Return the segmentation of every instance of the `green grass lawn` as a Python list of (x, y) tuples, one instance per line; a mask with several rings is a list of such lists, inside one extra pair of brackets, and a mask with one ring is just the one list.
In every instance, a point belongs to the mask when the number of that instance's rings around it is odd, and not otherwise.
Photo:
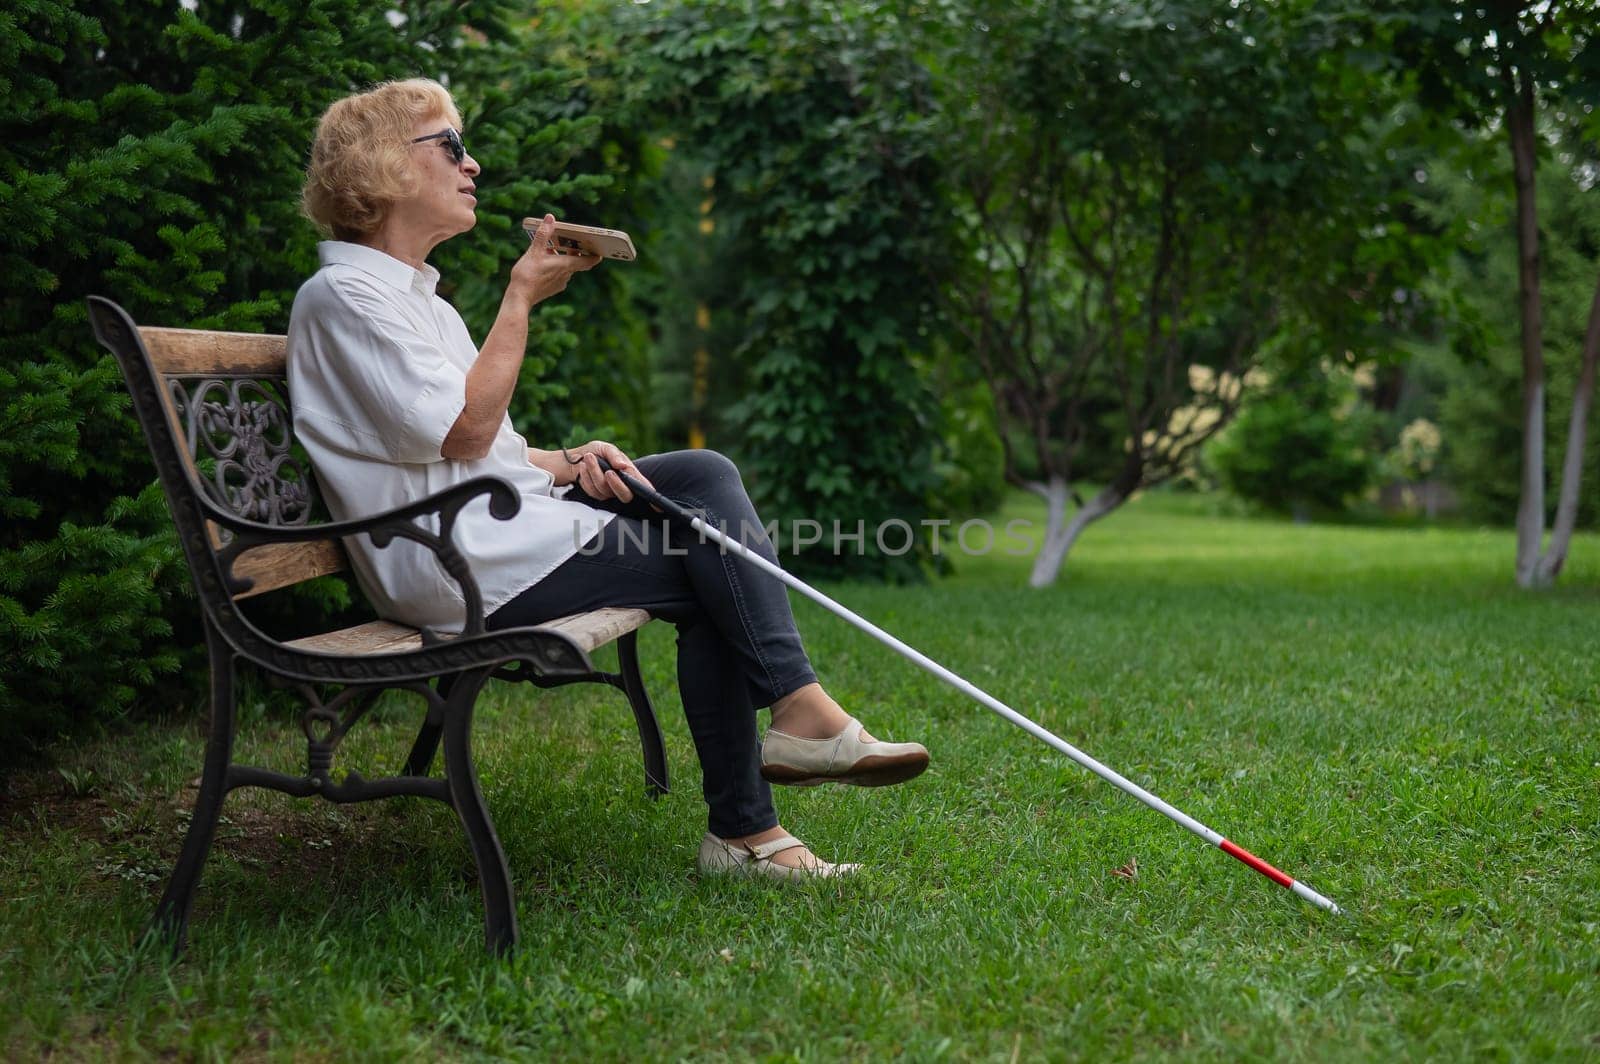
[[(517, 1057), (532, 1059), (1049, 1059), (1168, 1056), (1340, 1059), (1600, 1058), (1600, 537), (1581, 538), (1557, 590), (1529, 595), (1512, 588), (1509, 533), (1295, 525), (1212, 515), (1204, 498), (1143, 497), (1086, 533), (1056, 588), (1028, 591), (1026, 558), (957, 556), (956, 574), (918, 589), (834, 587), (837, 597), (1156, 793), (1336, 900), (1347, 915), (1331, 918), (1296, 899), (802, 600), (795, 610), (823, 682), (881, 736), (924, 740), (935, 756), (928, 774), (899, 788), (780, 790), (783, 822), (827, 857), (868, 863), (859, 881), (787, 887), (698, 877), (692, 855), (705, 826), (697, 770), (672, 683), (672, 630), (655, 624), (642, 637), (646, 673), (667, 731), (676, 792), (646, 800), (630, 713), (614, 692), (496, 689), (476, 729), (484, 786), (516, 879), (523, 948), (506, 963), (484, 957), (477, 879), (451, 812), (421, 800), (343, 809), (236, 791), (199, 895), (183, 962), (132, 948), (176, 852), (204, 738), (194, 723), (171, 725), (58, 754), (59, 766), (14, 778), (0, 820), (0, 1056)], [(346, 768), (383, 769), (402, 760), (418, 709), (398, 699), (347, 742)], [(296, 722), (256, 708), (242, 729), (240, 759), (292, 768), (304, 757)], [(1042, 517), (1020, 498), (1004, 516)]]

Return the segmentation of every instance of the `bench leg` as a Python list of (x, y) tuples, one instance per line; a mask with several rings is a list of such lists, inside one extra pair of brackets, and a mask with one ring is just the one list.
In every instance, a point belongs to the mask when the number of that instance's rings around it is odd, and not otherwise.
[(637, 631), (630, 631), (618, 639), (618, 656), (624, 691), (634, 714), (641, 741), (645, 772), (646, 791), (652, 797), (658, 797), (669, 792), (668, 768), (661, 729), (640, 673), (637, 646)]
[[(442, 736), (443, 724), (436, 710), (431, 707), (415, 741), (402, 774), (409, 776), (428, 776)], [(458, 674), (448, 674), (439, 678), (437, 689), (440, 699), (448, 700)]]
[(505, 955), (514, 948), (518, 937), (513, 890), (506, 861), (480, 790), (470, 747), (472, 717), (476, 698), (493, 669), (482, 669), (457, 675), (451, 685), (444, 710), (443, 737), (446, 779), (452, 803), (465, 830), (479, 875), (485, 911), (486, 947), (492, 954)]
[(228, 790), (228, 777), (235, 731), (234, 654), (208, 621), (205, 626), (211, 681), (210, 702), (211, 726), (203, 773), (191, 820), (178, 860), (146, 935), (170, 939), (174, 957), (184, 950), (188, 918), (195, 890), (212, 844), (220, 812)]

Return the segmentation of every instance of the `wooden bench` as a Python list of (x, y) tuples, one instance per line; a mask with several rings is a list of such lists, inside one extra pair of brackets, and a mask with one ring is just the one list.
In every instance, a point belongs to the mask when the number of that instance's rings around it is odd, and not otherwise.
[[(521, 500), (506, 482), (480, 477), (387, 513), (348, 522), (315, 523), (316, 487), (309, 465), (294, 446), (283, 336), (138, 327), (115, 302), (91, 296), (88, 308), (95, 336), (118, 360), (155, 462), (200, 604), (210, 665), (210, 732), (200, 789), (182, 850), (150, 927), (182, 951), (192, 899), (228, 791), (244, 785), (346, 803), (409, 794), (449, 803), (462, 823), (478, 870), (484, 900), (486, 945), (493, 952), (507, 952), (517, 940), (514, 898), (506, 861), (480, 791), (469, 740), (476, 696), (490, 677), (525, 681), (544, 688), (588, 681), (609, 684), (626, 694), (640, 733), (648, 792), (666, 793), (668, 777), (661, 732), (639, 673), (635, 634), (650, 616), (638, 609), (603, 609), (528, 628), (487, 631), (477, 582), (451, 539), (455, 518), (466, 504), (486, 495), (494, 517), (514, 517)], [(342, 539), (362, 534), (381, 548), (401, 537), (427, 546), (460, 587), (468, 610), (464, 631), (448, 636), (383, 620), (280, 642), (261, 631), (239, 606), (241, 600), (349, 568)], [(299, 692), (307, 705), (301, 722), (307, 741), (307, 771), (300, 777), (234, 762), (235, 674), (243, 661)], [(418, 693), (428, 710), (401, 774), (369, 780), (351, 771), (336, 781), (332, 765), (342, 738), (385, 689)], [(614, 641), (618, 646), (619, 673), (597, 670), (589, 652)], [(442, 739), (445, 774), (430, 775)]]

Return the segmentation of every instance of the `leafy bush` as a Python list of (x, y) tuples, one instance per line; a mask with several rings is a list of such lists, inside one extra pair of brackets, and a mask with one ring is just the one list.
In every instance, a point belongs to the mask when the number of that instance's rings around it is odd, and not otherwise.
[(1292, 513), (1298, 519), (1306, 519), (1313, 510), (1337, 510), (1369, 485), (1375, 463), (1367, 448), (1369, 432), (1366, 419), (1351, 410), (1351, 391), (1327, 375), (1307, 374), (1246, 402), (1236, 420), (1209, 444), (1205, 457), (1224, 485), (1236, 495), (1276, 511)]
[[(633, 81), (659, 105), (663, 127), (679, 133), (678, 149), (705, 161), (714, 173), (717, 228), (726, 231), (727, 285), (710, 308), (714, 320), (742, 323), (733, 354), (741, 368), (740, 401), (727, 413), (731, 434), (724, 446), (739, 458), (763, 517), (784, 523), (801, 517), (849, 528), (894, 517), (917, 522), (933, 485), (931, 439), (936, 403), (913, 358), (928, 347), (929, 293), (918, 266), (939, 256), (943, 216), (934, 194), (936, 167), (925, 125), (929, 76), (890, 12), (848, 4), (751, 5), (733, 0), (676, 0), (636, 15)], [(824, 545), (796, 559), (801, 571), (880, 577), (916, 577), (916, 558), (879, 553), (869, 532), (864, 557), (850, 548), (836, 556)]]

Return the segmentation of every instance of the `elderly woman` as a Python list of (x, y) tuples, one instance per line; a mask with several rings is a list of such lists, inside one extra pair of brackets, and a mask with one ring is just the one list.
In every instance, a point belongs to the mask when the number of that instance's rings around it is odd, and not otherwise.
[[(762, 529), (733, 463), (712, 451), (694, 450), (642, 457), (636, 463), (604, 440), (554, 452), (530, 448), (506, 414), (524, 358), (530, 311), (600, 261), (592, 256), (554, 254), (551, 215), (512, 268), (497, 317), (480, 347), (452, 306), (434, 293), (439, 274), (425, 262), (436, 245), (475, 226), (477, 163), (465, 150), (458, 113), (448, 93), (434, 81), (412, 80), (385, 84), (331, 105), (318, 126), (304, 191), (306, 213), (335, 239), (319, 244), (320, 269), (298, 292), (289, 324), (288, 355), (296, 425), (335, 519), (357, 518), (405, 504), (475, 476), (497, 475), (518, 490), (523, 504), (515, 520), (495, 521), (481, 498), (461, 513), (454, 534), (480, 585), (489, 628), (532, 625), (564, 615), (609, 606), (639, 607), (677, 626), (679, 690), (702, 769), (710, 826), (697, 855), (702, 872), (747, 871), (783, 879), (841, 875), (860, 866), (821, 861), (777, 823), (769, 782), (806, 785), (832, 781), (871, 786), (908, 780), (926, 768), (928, 753), (920, 744), (878, 742), (821, 688), (805, 653), (781, 585), (693, 534), (671, 533), (599, 458), (732, 529)], [(350, 544), (356, 576), (382, 615), (415, 625), (459, 631), (466, 610), (459, 589), (424, 548), (403, 539), (379, 550), (365, 539)], [(757, 740), (756, 710), (772, 708), (765, 743)], [(749, 546), (775, 561), (772, 546), (761, 533)]]

